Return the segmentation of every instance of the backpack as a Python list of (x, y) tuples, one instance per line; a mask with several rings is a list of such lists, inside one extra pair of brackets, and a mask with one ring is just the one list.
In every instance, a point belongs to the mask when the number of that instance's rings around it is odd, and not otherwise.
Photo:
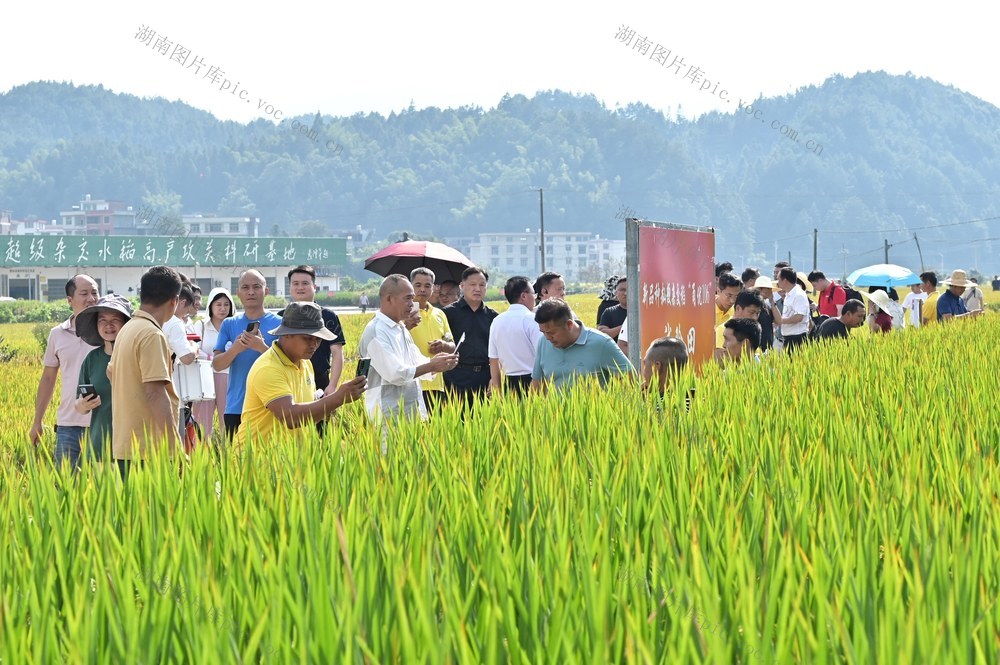
[(818, 339), (818, 333), (820, 326), (832, 317), (825, 315), (817, 315), (812, 317), (813, 326), (809, 333), (808, 339), (813, 340)]
[(849, 286), (842, 286), (846, 294), (846, 300), (857, 300), (863, 303), (865, 302), (861, 293), (854, 289)]

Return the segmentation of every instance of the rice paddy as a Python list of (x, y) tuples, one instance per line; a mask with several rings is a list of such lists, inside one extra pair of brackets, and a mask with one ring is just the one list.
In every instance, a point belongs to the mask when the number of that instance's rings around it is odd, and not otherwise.
[[(188, 462), (156, 456), (123, 485), (113, 467), (53, 470), (50, 452), (26, 444), (41, 364), (30, 324), (0, 326), (17, 357), (0, 367), (5, 394), (0, 419), (0, 511), (5, 537), (0, 550), (0, 657), (3, 663), (315, 662), (538, 663), (992, 663), (1000, 661), (1000, 525), (998, 315), (975, 321), (807, 347), (792, 363), (785, 358), (679, 376), (661, 402), (629, 385), (578, 384), (573, 390), (520, 403), (491, 401), (465, 417), (452, 405), (428, 423), (401, 423), (391, 432), (385, 457), (358, 403), (343, 410), (322, 440), (276, 440), (270, 446), (195, 453)], [(368, 314), (343, 317), (350, 359)], [(592, 323), (597, 299), (571, 297), (573, 309)], [(692, 385), (698, 392), (689, 413), (683, 399)]]

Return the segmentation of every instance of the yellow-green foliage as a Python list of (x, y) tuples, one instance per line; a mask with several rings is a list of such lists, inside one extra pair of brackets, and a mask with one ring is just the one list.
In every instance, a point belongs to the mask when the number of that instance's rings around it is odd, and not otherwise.
[[(579, 385), (567, 394), (483, 405), (463, 419), (453, 406), (426, 424), (404, 423), (391, 431), (387, 457), (357, 404), (345, 409), (322, 441), (289, 439), (216, 457), (201, 449), (188, 464), (157, 456), (122, 485), (113, 468), (54, 473), (47, 457), (24, 444), (39, 373), (37, 363), (3, 367), (6, 408), (0, 411), (0, 511), (5, 533), (0, 554), (0, 657), (9, 662), (300, 662), (992, 663), (996, 662), (1000, 631), (1000, 548), (996, 339), (1000, 338), (1000, 316), (922, 330), (807, 347), (798, 357), (679, 376), (661, 405), (629, 385)], [(684, 412), (683, 397), (692, 384), (698, 391), (691, 413)], [(362, 321), (347, 317), (348, 337), (356, 341)]]

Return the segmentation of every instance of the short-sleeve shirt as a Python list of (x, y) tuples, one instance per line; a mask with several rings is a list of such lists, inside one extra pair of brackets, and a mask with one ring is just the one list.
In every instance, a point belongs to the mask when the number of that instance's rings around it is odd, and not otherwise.
[(916, 293), (911, 291), (904, 299), (902, 305), (903, 308), (910, 311), (908, 325), (918, 328), (921, 324), (922, 311), (928, 294), (922, 292)]
[(929, 294), (923, 306), (921, 315), (922, 319), (922, 324), (925, 326), (936, 324), (938, 320), (937, 313), (937, 304), (941, 293), (936, 291)]
[(834, 317), (826, 320), (819, 327), (816, 332), (816, 338), (849, 338), (849, 330), (845, 324), (838, 318)]
[[(602, 314), (601, 318), (600, 325), (609, 328), (614, 328), (622, 325), (627, 317), (627, 310), (619, 304), (609, 308)], [(617, 335), (612, 338), (617, 341), (618, 337)]]
[(522, 376), (530, 374), (533, 368), (538, 342), (543, 336), (534, 318), (533, 312), (523, 305), (515, 303), (506, 311), (497, 316), (491, 327), (489, 337), (489, 359), (498, 359), (504, 376)]
[(56, 424), (62, 426), (71, 426), (88, 427), (91, 422), (91, 414), (79, 414), (74, 407), (77, 396), (77, 380), (85, 357), (95, 348), (76, 335), (75, 316), (71, 318), (50, 330), (43, 361), (44, 366), (58, 368), (62, 373), (60, 400), (57, 411)]
[(715, 323), (716, 327), (722, 325), (732, 317), (733, 312), (733, 308), (731, 307), (727, 310), (723, 311), (716, 302), (715, 309)]
[(251, 436), (257, 439), (269, 439), (278, 433), (292, 431), (267, 408), (268, 404), (278, 398), (291, 396), (293, 404), (302, 404), (314, 401), (316, 388), (312, 364), (306, 361), (292, 362), (276, 344), (272, 344), (269, 350), (260, 356), (249, 371), (241, 423), (235, 439), (246, 444)]
[(576, 322), (582, 329), (576, 342), (565, 349), (558, 349), (544, 337), (540, 340), (532, 373), (532, 380), (549, 381), (557, 388), (568, 385), (582, 376), (596, 376), (603, 387), (610, 376), (625, 373), (634, 373), (634, 369), (630, 362), (615, 342), (607, 335), (597, 330), (586, 328), (581, 321)]
[(138, 442), (139, 457), (144, 459), (150, 443), (161, 441), (166, 432), (146, 432), (153, 415), (142, 384), (165, 381), (171, 414), (179, 414), (179, 399), (172, 382), (171, 350), (158, 321), (140, 308), (122, 328), (117, 336), (109, 365), (112, 379), (112, 400), (115, 406), (112, 415), (112, 433), (114, 459), (131, 459), (133, 442)]
[(192, 352), (192, 345), (188, 342), (186, 329), (183, 321), (175, 315), (164, 324), (163, 331), (167, 338), (168, 344), (176, 360)]
[(817, 303), (820, 314), (834, 318), (840, 316), (837, 307), (845, 304), (847, 299), (845, 289), (832, 281), (827, 289), (821, 292), (818, 297)]
[[(409, 331), (420, 353), (429, 359), (432, 355), (429, 350), (429, 345), (431, 341), (443, 339), (452, 334), (447, 317), (441, 309), (428, 305), (427, 309), (420, 309), (421, 323)], [(443, 391), (445, 387), (443, 373), (433, 373), (433, 377), (429, 381), (420, 376), (422, 390), (427, 391)]]
[(966, 305), (960, 296), (955, 296), (950, 290), (946, 290), (939, 296), (937, 304), (937, 317), (938, 321), (942, 320), (944, 315), (950, 314), (957, 316), (968, 312)]
[[(246, 349), (234, 358), (230, 368), (226, 400), (225, 414), (237, 415), (243, 412), (247, 378), (254, 363), (262, 354), (252, 349)], [(259, 322), (261, 333), (267, 346), (271, 346), (277, 338), (268, 332), (281, 325), (281, 317), (267, 312), (263, 317), (256, 319), (247, 318), (244, 312), (234, 317), (228, 318), (223, 321), (216, 343), (216, 354), (224, 352), (247, 328), (250, 323)]]
[(100, 442), (102, 446), (109, 445), (112, 435), (112, 392), (111, 383), (107, 375), (107, 370), (111, 357), (102, 346), (92, 350), (85, 358), (79, 374), (79, 384), (93, 384), (96, 393), (100, 398), (101, 404), (90, 412), (91, 418), (89, 437), (92, 442)]
[[(325, 390), (329, 386), (332, 356), (332, 345), (339, 345), (343, 347), (346, 343), (341, 323), (337, 314), (328, 308), (322, 307), (321, 312), (325, 327), (337, 337), (334, 341), (321, 340), (317, 349), (311, 358), (317, 390)], [(277, 316), (283, 316), (284, 310), (277, 312)]]
[(490, 372), (482, 368), (488, 368), (488, 350), (489, 330), (498, 313), (483, 302), (477, 310), (473, 310), (463, 297), (443, 310), (446, 316), (456, 343), (465, 335), (465, 339), (458, 351), (460, 359), (457, 367), (445, 373), (445, 382), (448, 387), (459, 390), (477, 389), (488, 385), (490, 378)]
[(794, 336), (808, 333), (809, 325), (810, 311), (809, 300), (801, 286), (796, 284), (783, 298), (784, 304), (782, 312), (782, 318), (788, 318), (797, 314), (801, 314), (804, 318), (796, 323), (785, 323), (781, 324), (781, 332), (783, 336)]

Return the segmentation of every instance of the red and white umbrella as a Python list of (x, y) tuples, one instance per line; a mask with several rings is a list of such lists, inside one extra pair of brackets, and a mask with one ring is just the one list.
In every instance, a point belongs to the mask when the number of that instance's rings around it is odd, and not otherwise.
[(410, 272), (416, 267), (426, 267), (434, 272), (436, 284), (450, 279), (460, 283), (462, 272), (473, 265), (472, 261), (459, 251), (444, 244), (435, 242), (406, 240), (392, 244), (365, 260), (365, 269), (382, 276), (393, 274), (399, 274), (409, 277)]

